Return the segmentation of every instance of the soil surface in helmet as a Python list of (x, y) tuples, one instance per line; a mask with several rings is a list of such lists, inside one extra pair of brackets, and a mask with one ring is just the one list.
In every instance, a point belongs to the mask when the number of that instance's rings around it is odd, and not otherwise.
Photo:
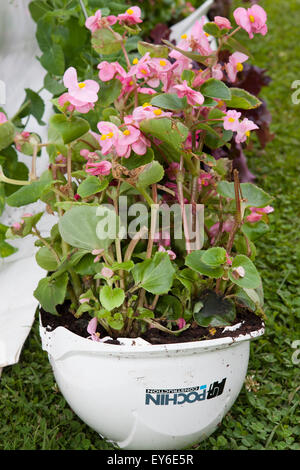
[[(262, 319), (248, 310), (239, 308), (233, 326), (241, 322), (241, 326), (233, 331), (223, 331), (225, 327), (202, 327), (193, 322), (189, 328), (178, 335), (170, 334), (155, 328), (149, 329), (140, 337), (152, 344), (162, 344), (183, 343), (229, 337), (236, 338), (241, 335), (246, 335), (258, 330), (264, 326)], [(85, 338), (91, 336), (87, 331), (88, 324), (91, 319), (88, 313), (84, 313), (80, 318), (76, 319), (69, 309), (70, 304), (67, 302), (57, 308), (59, 315), (55, 315), (45, 312), (42, 308), (40, 311), (42, 324), (48, 331), (52, 331), (60, 326), (64, 327), (74, 333)], [(98, 331), (100, 339), (109, 336), (102, 326), (98, 324), (97, 333)], [(117, 339), (104, 341), (106, 343), (119, 345), (120, 343)]]

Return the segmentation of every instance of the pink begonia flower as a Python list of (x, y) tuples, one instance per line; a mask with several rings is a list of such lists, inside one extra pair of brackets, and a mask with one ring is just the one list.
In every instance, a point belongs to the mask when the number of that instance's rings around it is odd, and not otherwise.
[(77, 77), (77, 70), (73, 67), (69, 67), (66, 71), (63, 77), (64, 86), (68, 89), (68, 93), (70, 98), (70, 102), (76, 106), (83, 106), (88, 103), (94, 103), (98, 101), (99, 84), (93, 80), (86, 80), (83, 82), (79, 83)]
[(236, 143), (241, 143), (245, 142), (250, 135), (250, 131), (254, 130), (259, 128), (254, 122), (246, 118), (244, 119), (239, 124), (239, 125), (237, 129), (237, 134), (235, 138)]
[(7, 118), (5, 114), (2, 112), (0, 112), (0, 125), (6, 122), (7, 122)]
[(204, 32), (203, 27), (206, 21), (205, 15), (204, 17), (203, 15), (200, 21), (196, 21), (188, 37), (189, 44), (192, 50), (198, 51), (200, 55), (211, 55), (213, 52), (209, 42), (207, 33)]
[(210, 184), (211, 180), (214, 177), (208, 173), (201, 173), (199, 178), (198, 179), (199, 190), (201, 190), (202, 186), (208, 186)]
[(138, 87), (138, 91), (139, 93), (151, 95), (156, 94), (156, 91), (151, 88), (147, 87)]
[(253, 38), (255, 33), (265, 35), (268, 31), (266, 23), (267, 19), (267, 15), (264, 9), (258, 5), (253, 5), (250, 9), (241, 8), (237, 8), (233, 13), (236, 23), (248, 33), (251, 40)]
[(119, 78), (124, 78), (128, 75), (124, 69), (118, 62), (114, 62), (110, 63), (106, 61), (102, 61), (104, 62), (99, 63), (97, 67), (99, 70), (99, 79), (105, 82), (113, 79), (118, 73), (119, 75), (118, 79)]
[(30, 137), (30, 133), (26, 131), (22, 131), (24, 132), (18, 133), (16, 134), (14, 140), (15, 145), (17, 150), (20, 151), (21, 151), (22, 147), (22, 145), (29, 141)]
[(239, 266), (235, 268), (234, 268), (232, 272), (233, 276), (237, 279), (239, 278), (243, 278), (244, 277), (246, 273), (244, 267), (240, 266)]
[[(130, 154), (132, 144), (133, 145), (138, 141), (141, 135), (141, 134), (140, 130), (135, 127), (128, 125), (126, 129), (122, 132), (120, 130), (119, 134), (115, 147), (117, 154), (122, 157), (128, 157)], [(145, 150), (144, 154), (146, 152), (146, 148)], [(140, 150), (144, 151), (142, 149), (142, 148)]]
[(177, 321), (177, 325), (179, 330), (185, 327), (186, 323), (185, 319), (181, 317), (181, 319), (180, 317)]
[(171, 250), (166, 250), (163, 245), (159, 245), (158, 252), (166, 252), (169, 256), (171, 260), (175, 260), (176, 258), (176, 253)]
[(88, 298), (80, 298), (79, 301), (80, 304), (87, 303), (88, 303), (90, 299)]
[(91, 32), (95, 32), (95, 31), (104, 27), (108, 24), (111, 25), (109, 26), (114, 25), (117, 21), (117, 17), (113, 15), (112, 15), (102, 18), (102, 15), (101, 10), (97, 10), (94, 16), (92, 16), (86, 19), (85, 25)]
[(260, 208), (250, 207), (251, 214), (246, 217), (247, 221), (253, 223), (260, 221), (264, 214), (268, 214), (274, 212), (274, 208), (271, 206), (267, 206), (264, 208)]
[(139, 7), (135, 6), (133, 6), (126, 10), (127, 11), (123, 14), (119, 14), (118, 16), (118, 20), (120, 24), (125, 23), (129, 25), (133, 25), (138, 23), (142, 23), (141, 16), (141, 11)]
[(222, 80), (223, 79), (223, 75), (222, 66), (219, 64), (217, 64), (212, 67), (212, 78), (214, 78), (218, 80)]
[[(215, 239), (219, 231), (220, 224), (219, 222), (215, 224), (209, 229), (209, 233), (211, 237), (211, 244), (213, 245), (215, 241)], [(230, 233), (234, 226), (234, 221), (230, 219), (229, 219), (223, 223), (222, 228), (222, 233), (227, 232), (225, 233)]]
[(204, 101), (204, 97), (201, 93), (196, 91), (189, 87), (186, 80), (185, 79), (181, 85), (175, 85), (174, 88), (176, 91), (179, 98), (181, 98), (186, 97), (189, 104), (193, 106), (198, 105), (202, 105)]
[(112, 163), (106, 160), (104, 160), (100, 162), (93, 162), (91, 161), (87, 163), (85, 167), (85, 171), (91, 175), (97, 176), (101, 175), (104, 176), (109, 175), (112, 167)]
[(99, 142), (100, 142), (102, 154), (105, 155), (109, 154), (111, 152), (117, 141), (119, 133), (119, 131), (118, 127), (114, 124), (110, 122), (104, 121), (100, 121), (97, 125), (99, 132), (102, 134)]
[(112, 277), (114, 275), (114, 271), (109, 268), (105, 267), (103, 267), (101, 271), (101, 275), (108, 279)]
[(237, 73), (242, 71), (243, 69), (243, 62), (244, 62), (250, 58), (246, 55), (240, 52), (236, 52), (229, 57), (229, 61), (225, 66), (226, 71), (228, 75), (228, 77), (231, 82), (235, 82), (237, 77)]
[[(94, 103), (83, 103), (78, 100), (73, 99), (69, 93), (65, 93), (59, 97), (58, 102), (61, 107), (63, 107), (67, 104), (67, 111), (72, 112), (75, 110), (82, 114), (86, 114), (87, 113), (92, 109), (94, 108)], [(71, 103), (72, 100), (72, 105)]]
[(87, 330), (90, 335), (88, 338), (89, 339), (99, 342), (100, 340), (99, 335), (100, 337), (100, 334), (96, 332), (98, 323), (97, 317), (95, 317), (88, 323)]
[(22, 224), (18, 222), (16, 222), (12, 224), (12, 228), (17, 231), (18, 231), (22, 228)]
[(149, 103), (146, 103), (142, 106), (140, 106), (134, 109), (132, 116), (133, 120), (138, 123), (139, 122), (146, 119), (150, 119), (158, 117), (171, 117), (173, 113), (162, 111), (161, 109), (151, 105)]
[(79, 200), (82, 198), (78, 195), (80, 194), (75, 194), (74, 196), (74, 200), (78, 201)]
[(224, 123), (223, 124), (225, 130), (230, 130), (234, 132), (236, 132), (239, 126), (239, 118), (241, 117), (241, 113), (234, 110), (231, 110), (227, 112), (223, 119)]
[(25, 218), (33, 217), (33, 214), (31, 213), (27, 213), (23, 214), (22, 218), (24, 219)]
[(171, 244), (171, 240), (170, 233), (167, 231), (164, 231), (160, 232), (156, 232), (154, 235), (154, 239), (152, 240), (156, 243), (160, 243), (159, 244), (165, 247), (169, 247)]
[(230, 22), (227, 18), (219, 16), (215, 16), (214, 19), (214, 23), (221, 29), (232, 29), (232, 26)]
[[(172, 65), (176, 66), (173, 73), (176, 76), (181, 77), (182, 73), (184, 70), (188, 70), (192, 68), (192, 60), (189, 58), (185, 56), (178, 51), (174, 50), (172, 50), (168, 56), (177, 61)], [(181, 41), (178, 45), (179, 48), (183, 50), (188, 50), (188, 46), (189, 45), (184, 42), (183, 46), (186, 48), (180, 47)], [(171, 76), (170, 76), (166, 78), (168, 78), (170, 82), (172, 78)]]
[(225, 255), (226, 255), (226, 264), (230, 265), (231, 267), (232, 263), (232, 258), (228, 255), (227, 251)]
[(94, 263), (98, 262), (103, 254), (104, 254), (104, 249), (95, 249), (92, 251), (92, 255), (96, 256), (95, 260), (94, 258)]

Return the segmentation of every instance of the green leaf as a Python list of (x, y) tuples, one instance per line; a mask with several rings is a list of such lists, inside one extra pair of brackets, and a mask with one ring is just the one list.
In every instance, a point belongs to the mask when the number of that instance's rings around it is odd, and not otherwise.
[(117, 79), (113, 79), (107, 82), (101, 82), (100, 92), (101, 94), (101, 105), (102, 107), (106, 107), (110, 105), (119, 97), (122, 87), (121, 81)]
[(231, 92), (229, 88), (222, 81), (212, 78), (210, 78), (201, 86), (200, 91), (204, 96), (212, 98), (217, 98), (223, 100), (230, 100), (231, 98)]
[(197, 309), (194, 313), (194, 319), (200, 326), (205, 327), (219, 327), (229, 325), (234, 321), (235, 317), (235, 305), (233, 302), (218, 295), (213, 291), (209, 291), (200, 299), (203, 306), (199, 310)]
[(152, 162), (154, 158), (154, 153), (152, 149), (148, 147), (147, 152), (143, 155), (139, 155), (132, 152), (129, 158), (123, 158), (122, 161), (122, 165), (126, 167), (127, 169), (132, 170), (139, 167), (146, 165)]
[(14, 247), (7, 243), (3, 240), (0, 240), (0, 257), (3, 258), (7, 257), (13, 254), (18, 251), (17, 248)]
[(112, 288), (111, 286), (105, 285), (100, 291), (100, 301), (102, 305), (106, 310), (111, 311), (118, 307), (120, 307), (123, 303), (125, 299), (125, 294), (122, 288)]
[(0, 215), (2, 214), (5, 206), (5, 191), (4, 187), (5, 189), (4, 183), (0, 183)]
[(222, 266), (213, 267), (206, 264), (202, 261), (202, 257), (204, 252), (203, 250), (196, 250), (191, 253), (187, 255), (185, 264), (192, 269), (197, 272), (208, 277), (217, 279), (222, 277), (224, 273), (224, 270)]
[[(256, 207), (258, 208), (267, 206), (271, 202), (273, 198), (267, 193), (255, 185), (251, 183), (241, 183), (241, 189), (244, 207)], [(233, 182), (220, 181), (217, 186), (217, 191), (221, 196), (232, 199), (235, 199), (234, 186)]]
[(120, 330), (122, 329), (124, 325), (124, 321), (123, 317), (121, 313), (116, 313), (106, 317), (106, 319), (110, 327), (116, 330)]
[(113, 33), (107, 29), (103, 28), (95, 31), (92, 35), (92, 45), (96, 52), (102, 55), (107, 55), (114, 54), (120, 51), (121, 47), (122, 37), (118, 33), (114, 33), (120, 38), (117, 39)]
[(220, 247), (213, 247), (203, 252), (201, 259), (201, 261), (205, 264), (211, 267), (217, 267), (225, 263), (226, 261), (226, 251), (224, 248)]
[(49, 123), (49, 131), (48, 135), (51, 142), (59, 144), (67, 144), (76, 140), (88, 132), (90, 128), (88, 121), (79, 117), (73, 116), (69, 118), (62, 114), (56, 114), (51, 117)]
[(113, 263), (111, 266), (106, 266), (109, 267), (111, 270), (116, 271), (123, 270), (129, 272), (133, 269), (134, 265), (133, 261), (131, 259), (130, 261), (126, 261), (121, 263), (116, 263), (118, 262)]
[(82, 206), (74, 206), (63, 215), (59, 221), (59, 229), (62, 239), (72, 246), (90, 251), (97, 249), (107, 249), (114, 240), (113, 233), (109, 233), (109, 229), (113, 230), (113, 226), (117, 226), (118, 218), (114, 211), (111, 209), (100, 206), (80, 205)]
[(20, 207), (35, 202), (40, 199), (44, 191), (48, 190), (51, 186), (52, 182), (52, 178), (51, 174), (46, 171), (40, 179), (40, 180), (32, 182), (31, 184), (23, 186), (7, 198), (7, 204), (14, 207)]
[(63, 304), (66, 295), (66, 291), (68, 283), (68, 274), (64, 272), (64, 274), (52, 280), (48, 276), (40, 281), (37, 288), (34, 292), (34, 295), (41, 305), (44, 310), (49, 313), (57, 314), (56, 306)]
[(42, 120), (42, 118), (44, 114), (45, 109), (45, 105), (43, 100), (39, 95), (39, 94), (30, 89), (26, 88), (25, 90), (26, 94), (25, 101), (24, 99), (23, 106), (26, 102), (27, 104), (26, 106), (23, 110), (18, 116), (22, 118), (30, 115), (34, 116), (37, 121), (40, 125), (45, 125), (45, 124)]
[(217, 24), (213, 22), (209, 22), (203, 25), (203, 31), (210, 35), (216, 37), (220, 37), (222, 34), (220, 29), (217, 25)]
[(172, 295), (165, 295), (161, 297), (160, 296), (156, 309), (157, 313), (158, 312), (163, 316), (168, 318), (170, 320), (176, 320), (183, 316), (183, 307), (181, 303), (178, 298)]
[(100, 181), (98, 177), (97, 176), (93, 176), (91, 175), (86, 178), (78, 187), (77, 192), (81, 198), (86, 198), (102, 191), (108, 186), (108, 181), (106, 180)]
[(253, 242), (257, 240), (267, 233), (270, 229), (268, 225), (262, 221), (258, 221), (260, 222), (252, 223), (244, 223), (241, 228), (242, 232), (246, 235), (249, 240), (253, 241)]
[(52, 43), (50, 48), (41, 55), (40, 60), (43, 67), (50, 73), (54, 75), (63, 76), (65, 69), (65, 60), (64, 53), (62, 47), (58, 44)]
[(248, 48), (234, 38), (232, 37), (226, 40), (226, 46), (230, 46), (233, 50), (235, 52), (239, 51), (245, 54), (249, 57), (251, 57), (251, 54)]
[[(259, 274), (255, 266), (251, 260), (247, 256), (243, 255), (237, 255), (234, 259), (231, 267), (228, 273), (230, 280), (234, 283), (243, 288), (252, 289), (259, 287), (261, 283), (261, 279)], [(240, 277), (235, 270), (235, 269), (241, 266), (244, 270), (244, 276)]]
[(165, 93), (157, 95), (151, 100), (151, 105), (156, 106), (160, 108), (174, 110), (180, 110), (184, 109), (188, 107), (188, 105), (186, 97), (182, 98), (179, 98), (176, 94), (170, 93)]
[(137, 187), (140, 187), (145, 188), (160, 181), (163, 178), (164, 174), (164, 170), (161, 164), (156, 161), (154, 161), (145, 166), (144, 170), (140, 173), (138, 178)]
[(64, 85), (61, 83), (53, 76), (49, 73), (47, 73), (44, 79), (44, 86), (51, 94), (55, 95), (59, 95), (63, 93), (66, 90)]
[(7, 147), (13, 142), (15, 134), (15, 128), (11, 121), (7, 121), (1, 124), (0, 125), (0, 151), (6, 148)]
[(167, 58), (169, 53), (169, 50), (167, 46), (152, 44), (147, 42), (139, 41), (137, 45), (138, 48), (138, 52), (143, 56), (148, 52), (150, 53), (150, 57), (155, 58)]
[(149, 292), (157, 295), (166, 294), (171, 288), (175, 271), (173, 267), (168, 254), (163, 252), (157, 252), (153, 259), (148, 259), (138, 264), (136, 264), (132, 271), (133, 276), (135, 283)]
[(163, 40), (163, 42), (171, 48), (179, 52), (184, 56), (187, 57), (196, 62), (201, 63), (205, 65), (207, 65), (207, 60), (212, 56), (204, 56), (197, 53), (193, 52), (186, 51), (181, 49), (176, 46), (175, 46), (170, 42), (166, 40)]
[(39, 266), (41, 267), (47, 271), (54, 271), (57, 269), (58, 265), (57, 261), (52, 251), (46, 247), (41, 247), (36, 254), (36, 260)]
[(226, 104), (227, 107), (237, 109), (243, 109), (247, 110), (250, 109), (254, 109), (260, 106), (262, 103), (257, 97), (244, 90), (240, 88), (230, 88), (231, 94), (232, 95), (230, 100), (225, 100)]
[(162, 142), (159, 146), (170, 161), (179, 161), (182, 150), (182, 144), (186, 141), (188, 134), (188, 128), (179, 122), (174, 122), (168, 118), (156, 118), (152, 119), (148, 119), (140, 122), (140, 127), (141, 131), (147, 135), (158, 138)]

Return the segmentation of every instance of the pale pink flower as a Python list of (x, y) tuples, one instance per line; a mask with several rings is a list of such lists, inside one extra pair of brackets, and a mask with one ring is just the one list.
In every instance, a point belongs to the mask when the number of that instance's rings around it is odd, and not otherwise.
[(235, 138), (236, 143), (241, 143), (245, 142), (250, 135), (250, 131), (254, 130), (259, 128), (255, 123), (247, 118), (244, 118), (239, 124), (238, 128), (237, 129), (237, 134)]
[(104, 176), (109, 175), (112, 167), (112, 163), (106, 160), (104, 160), (100, 162), (93, 162), (89, 161), (86, 165), (85, 167), (85, 171), (91, 175), (97, 176), (101, 175)]
[(240, 52), (236, 52), (229, 57), (229, 61), (225, 66), (226, 71), (228, 75), (228, 77), (231, 82), (235, 82), (236, 81), (237, 73), (242, 71), (243, 69), (243, 62), (244, 62), (250, 58), (246, 55)]
[(219, 64), (217, 64), (212, 67), (212, 78), (214, 78), (218, 80), (222, 80), (223, 79), (223, 75), (222, 66)]
[(230, 22), (227, 18), (219, 16), (215, 16), (214, 19), (214, 23), (221, 29), (232, 29), (232, 26)]
[(21, 223), (17, 222), (16, 222), (12, 224), (12, 228), (17, 231), (19, 231), (22, 227)]
[(97, 317), (95, 317), (88, 323), (87, 330), (90, 335), (88, 338), (89, 339), (93, 340), (91, 341), (95, 341), (99, 342), (100, 340), (100, 334), (96, 332), (98, 323)]
[(133, 25), (142, 22), (141, 17), (141, 11), (139, 7), (137, 6), (133, 6), (126, 10), (127, 11), (123, 14), (119, 14), (118, 16), (118, 20), (120, 24), (125, 23), (129, 25)]
[[(220, 224), (218, 221), (217, 223), (212, 226), (209, 230), (209, 233), (211, 237), (211, 244), (214, 244), (215, 239), (219, 232)], [(225, 233), (230, 233), (232, 230), (234, 226), (234, 221), (230, 219), (229, 219), (225, 221), (222, 226), (222, 233), (227, 232)]]
[(7, 118), (5, 114), (2, 112), (0, 112), (0, 125), (6, 122), (7, 122)]
[(124, 78), (128, 75), (124, 69), (118, 62), (114, 62), (110, 63), (106, 61), (102, 61), (104, 62), (99, 63), (97, 67), (99, 70), (99, 76), (100, 80), (105, 81), (103, 82), (108, 81), (112, 79), (117, 75), (120, 75), (116, 77), (119, 78)]
[(117, 17), (113, 15), (112, 15), (102, 18), (102, 15), (101, 10), (97, 10), (95, 14), (95, 15), (92, 16), (86, 19), (85, 25), (91, 32), (95, 32), (95, 31), (104, 27), (108, 24), (111, 25), (115, 24), (117, 21)]
[(249, 35), (250, 39), (252, 39), (255, 33), (259, 34), (266, 35), (268, 29), (266, 23), (267, 19), (267, 15), (264, 9), (258, 5), (253, 5), (250, 9), (241, 8), (237, 8), (233, 13), (236, 23), (245, 30), (246, 30)]
[(114, 275), (114, 271), (109, 268), (105, 267), (103, 267), (101, 271), (101, 275), (108, 279), (112, 277)]
[(95, 249), (92, 251), (92, 255), (96, 256), (94, 260), (94, 263), (98, 262), (104, 253), (104, 249)]
[(251, 214), (246, 217), (247, 221), (251, 223), (254, 223), (260, 221), (264, 214), (268, 214), (274, 212), (274, 208), (273, 207), (268, 205), (264, 208), (260, 208), (250, 207)]
[(173, 113), (162, 111), (161, 109), (151, 105), (148, 103), (146, 103), (142, 106), (140, 106), (134, 109), (132, 116), (133, 120), (138, 123), (139, 122), (146, 119), (152, 119), (158, 117), (171, 117)]
[(101, 146), (102, 154), (105, 155), (109, 154), (112, 150), (116, 143), (119, 135), (119, 131), (118, 127), (114, 124), (110, 122), (104, 121), (100, 121), (97, 125), (99, 132), (102, 134), (99, 141)]
[(225, 130), (237, 131), (237, 130), (239, 126), (239, 118), (241, 117), (241, 113), (234, 110), (231, 110), (227, 112), (223, 119), (224, 123), (223, 124)]
[(151, 88), (147, 87), (138, 87), (138, 91), (139, 93), (151, 95), (156, 94), (156, 91)]
[(161, 232), (156, 232), (154, 235), (154, 239), (152, 240), (156, 243), (160, 243), (158, 244), (161, 245), (165, 247), (169, 247), (171, 244), (171, 240), (170, 233), (167, 231), (163, 231)]
[(179, 98), (181, 98), (186, 97), (189, 104), (193, 106), (198, 105), (202, 105), (204, 101), (204, 97), (201, 93), (196, 91), (189, 87), (186, 80), (185, 79), (181, 85), (175, 85), (174, 88), (176, 91)]
[(205, 56), (212, 55), (213, 51), (210, 45), (207, 34), (204, 32), (203, 27), (206, 20), (205, 16), (202, 16), (200, 23), (197, 19), (188, 37), (189, 44), (192, 50), (199, 52), (200, 55), (207, 55)]
[(232, 259), (228, 254), (226, 251), (226, 264), (227, 264), (231, 266), (232, 264)]
[(90, 299), (88, 298), (80, 298), (79, 301), (80, 304), (87, 303), (88, 303)]
[(176, 253), (171, 250), (166, 250), (163, 245), (159, 245), (158, 252), (166, 252), (169, 256), (171, 260), (175, 260), (176, 258)]
[(73, 104), (76, 106), (83, 106), (89, 103), (95, 103), (98, 99), (98, 95), (99, 87), (98, 83), (93, 80), (86, 80), (83, 82), (79, 83), (77, 77), (77, 70), (73, 67), (69, 67), (66, 71), (64, 75), (63, 80), (65, 86), (68, 90), (68, 92), (71, 104)]
[(177, 325), (179, 330), (185, 327), (186, 323), (185, 319), (181, 317), (181, 319), (180, 317), (177, 321)]

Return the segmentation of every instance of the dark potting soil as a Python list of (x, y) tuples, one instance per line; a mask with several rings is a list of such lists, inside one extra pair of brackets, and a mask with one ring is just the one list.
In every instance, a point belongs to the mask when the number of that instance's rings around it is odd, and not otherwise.
[[(190, 328), (185, 331), (178, 336), (172, 335), (155, 328), (151, 328), (144, 334), (140, 337), (152, 344), (167, 344), (189, 342), (214, 339), (228, 337), (234, 338), (242, 334), (248, 334), (261, 328), (263, 325), (261, 318), (246, 309), (240, 309), (237, 314), (234, 324), (242, 322), (241, 327), (233, 331), (227, 331), (223, 332), (224, 327), (209, 328), (205, 328), (193, 323)], [(49, 331), (54, 331), (57, 327), (62, 326), (74, 333), (85, 338), (89, 336), (87, 330), (87, 326), (91, 318), (88, 313), (84, 313), (79, 319), (75, 319), (73, 315), (69, 311), (69, 303), (66, 302), (65, 304), (57, 307), (58, 315), (49, 314), (42, 309), (40, 311), (42, 324)], [(99, 324), (96, 332), (100, 332), (100, 339), (109, 335)], [(118, 340), (109, 340), (105, 342), (111, 344), (120, 344)]]

